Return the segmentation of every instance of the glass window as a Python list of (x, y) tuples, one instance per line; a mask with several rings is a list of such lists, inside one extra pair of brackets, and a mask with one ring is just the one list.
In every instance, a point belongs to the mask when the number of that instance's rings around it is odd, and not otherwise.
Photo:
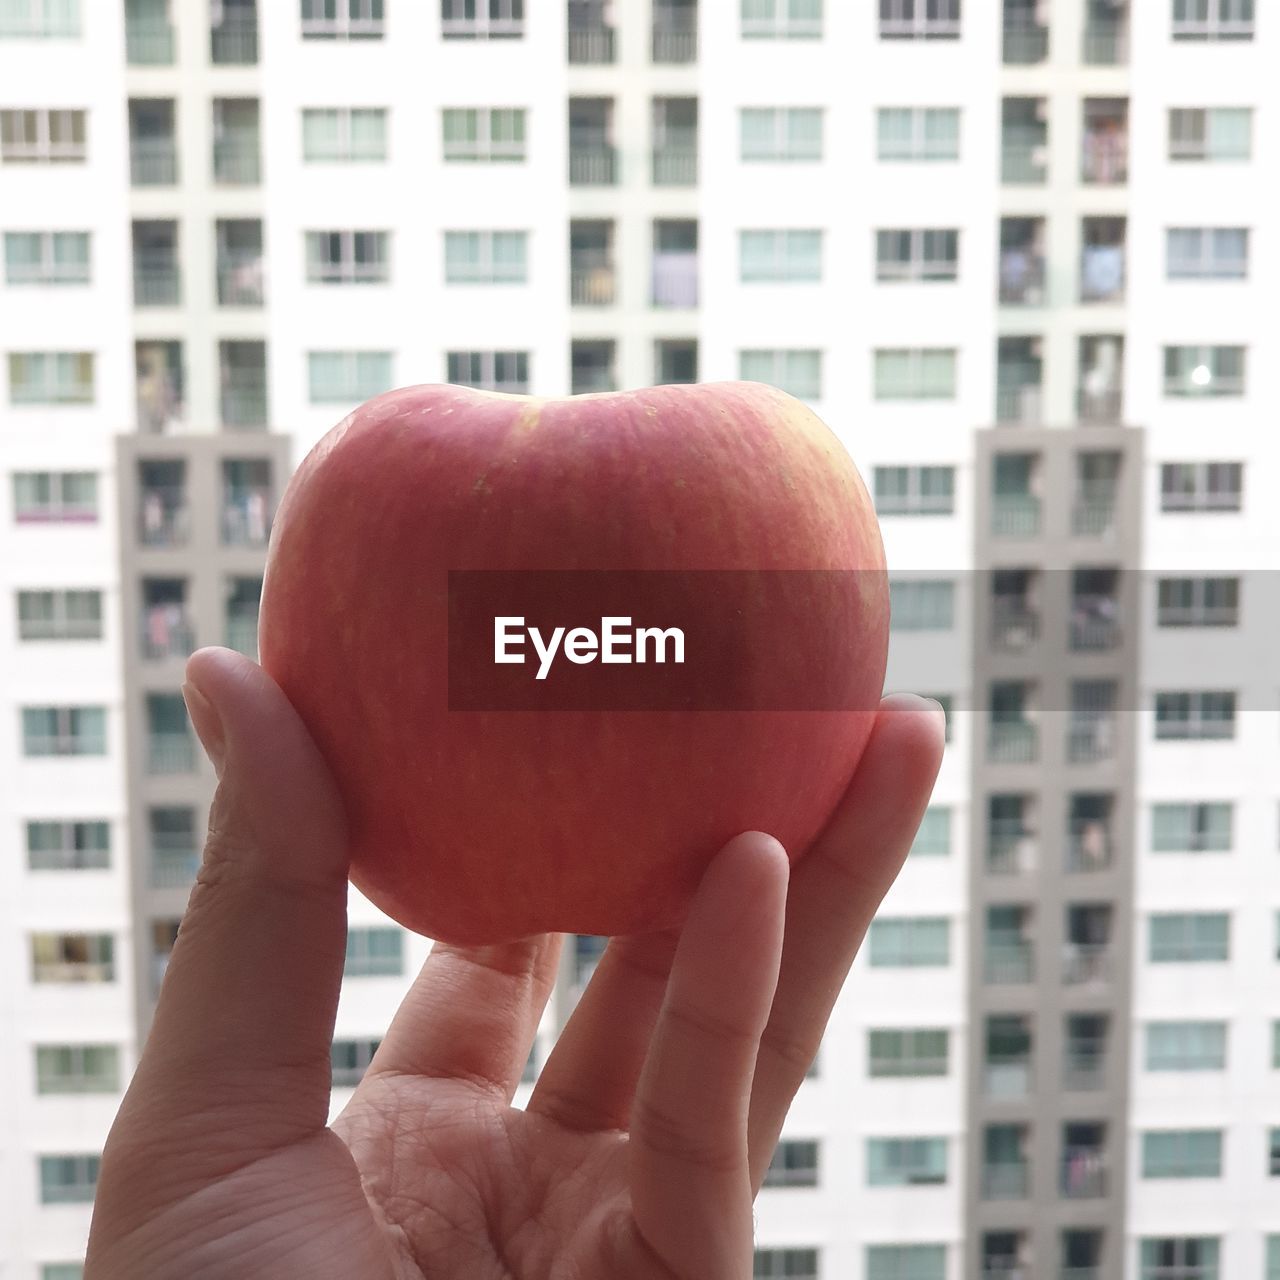
[(942, 1028), (879, 1028), (868, 1031), (868, 1075), (873, 1078), (936, 1077), (948, 1075), (949, 1031)]
[(880, 282), (930, 282), (955, 281), (958, 276), (958, 231), (953, 229), (904, 229), (900, 230), (877, 230), (876, 235), (876, 279)]
[(874, 353), (874, 395), (877, 400), (885, 401), (906, 400), (953, 400), (956, 394), (956, 351), (952, 349), (877, 349)]
[(301, 31), (303, 39), (382, 39), (384, 35), (384, 0), (301, 0)]
[(331, 1083), (334, 1088), (345, 1087), (352, 1088), (359, 1084), (381, 1042), (378, 1038), (361, 1039), (335, 1039), (331, 1046)]
[(1205, 802), (1191, 803), (1157, 803), (1152, 810), (1153, 852), (1218, 852), (1231, 850), (1232, 804), (1224, 802)]
[(90, 281), (90, 237), (88, 232), (58, 231), (39, 232), (5, 232), (4, 237), (6, 283), (13, 285), (39, 284), (44, 285), (84, 284)]
[(950, 920), (945, 917), (882, 917), (873, 921), (869, 930), (869, 964), (874, 967), (940, 967), (950, 964)]
[(950, 806), (942, 805), (930, 805), (924, 814), (910, 850), (911, 855), (949, 855), (951, 851), (952, 812)]
[(522, 161), (526, 159), (525, 124), (525, 110), (521, 108), (445, 108), (442, 113), (443, 153), (445, 161)]
[(915, 107), (882, 107), (877, 110), (877, 155), (881, 161), (946, 161), (959, 159), (959, 108)]
[(942, 1137), (902, 1138), (870, 1138), (867, 1143), (867, 1181), (869, 1186), (898, 1186), (941, 1185), (947, 1181), (947, 1139)]
[(1166, 243), (1167, 278), (1171, 280), (1188, 279), (1244, 279), (1248, 277), (1249, 255), (1249, 232), (1247, 228), (1168, 228)]
[(739, 376), (741, 380), (765, 383), (774, 386), (799, 399), (811, 401), (821, 400), (822, 390), (822, 351), (810, 349), (753, 349), (739, 351)]
[(450, 383), (510, 394), (527, 394), (529, 390), (529, 353), (522, 351), (452, 351), (447, 353), (447, 379)]
[(309, 390), (311, 404), (361, 402), (389, 390), (393, 385), (391, 352), (349, 351), (345, 352), (308, 352)]
[(1149, 962), (1156, 963), (1226, 962), (1229, 958), (1230, 916), (1224, 912), (1201, 913), (1155, 913), (1150, 916), (1149, 943)]
[(1219, 1240), (1214, 1237), (1162, 1237), (1142, 1239), (1140, 1245), (1141, 1280), (1219, 1280)]
[(740, 232), (740, 282), (820, 282), (822, 278), (823, 235), (820, 230), (745, 230)]
[(954, 583), (947, 580), (931, 581), (890, 579), (890, 624), (892, 629), (900, 631), (930, 631), (951, 630), (954, 625)]
[(22, 641), (100, 639), (102, 635), (102, 592), (95, 590), (21, 591), (17, 592), (18, 636)]
[(1155, 695), (1155, 735), (1158, 740), (1229, 739), (1235, 737), (1236, 704), (1235, 693), (1228, 691), (1163, 691)]
[(92, 1203), (100, 1168), (100, 1156), (93, 1154), (39, 1156), (40, 1196), (42, 1204)]
[(778, 1142), (764, 1176), (763, 1187), (768, 1188), (791, 1187), (816, 1187), (818, 1183), (819, 1155), (819, 1142), (812, 1140), (785, 1139)]
[(306, 162), (374, 162), (387, 160), (387, 110), (383, 108), (309, 108), (303, 110), (303, 157)]
[(1146, 1071), (1220, 1071), (1226, 1068), (1227, 1025), (1220, 1021), (1162, 1021), (1149, 1023), (1146, 1028), (1145, 1063)]
[(35, 1048), (37, 1094), (82, 1093), (116, 1093), (120, 1088), (119, 1050), (115, 1045), (89, 1044), (40, 1045)]
[(399, 976), (404, 972), (404, 936), (402, 930), (392, 927), (356, 927), (348, 930), (344, 977)]
[(94, 399), (94, 354), (78, 352), (41, 352), (19, 353), (9, 353), (10, 403), (14, 405), (35, 404), (50, 405), (92, 403)]
[(821, 108), (770, 107), (766, 108), (743, 108), (740, 112), (740, 157), (742, 161), (817, 161), (822, 159), (823, 145), (823, 114)]
[(867, 1251), (866, 1280), (946, 1280), (946, 1246), (939, 1244), (892, 1244), (868, 1246)]
[(753, 1261), (753, 1280), (818, 1280), (819, 1273), (818, 1250), (810, 1248), (755, 1249)]
[(526, 283), (528, 279), (527, 258), (527, 233), (506, 231), (445, 231), (445, 278), (447, 283), (491, 284), (499, 283)]
[(763, 38), (787, 38), (818, 39), (823, 35), (823, 0), (741, 0), (741, 34), (744, 39)]
[(1149, 1131), (1142, 1135), (1142, 1177), (1149, 1179), (1188, 1178), (1216, 1178), (1222, 1175), (1222, 1134), (1220, 1130), (1194, 1130)]
[(31, 870), (104, 869), (110, 867), (110, 824), (104, 820), (78, 820), (67, 821), (37, 820), (26, 822), (28, 865)]
[(106, 708), (88, 707), (27, 707), (22, 709), (23, 743), (24, 754), (28, 757), (106, 755)]

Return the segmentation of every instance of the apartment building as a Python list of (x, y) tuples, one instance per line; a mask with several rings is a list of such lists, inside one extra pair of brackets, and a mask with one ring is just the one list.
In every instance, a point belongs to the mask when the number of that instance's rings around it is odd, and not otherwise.
[[(141, 1043), (194, 872), (213, 784), (177, 693), (186, 654), (211, 642), (255, 654), (257, 599), (273, 507), (299, 458), (350, 407), (388, 387), (432, 380), (547, 396), (736, 377), (772, 382), (811, 403), (840, 435), (873, 488), (889, 554), (895, 611), (889, 685), (939, 696), (951, 712), (946, 760), (919, 838), (871, 933), (789, 1120), (757, 1208), (759, 1280), (1280, 1280), (1280, 729), (1267, 619), (1280, 616), (1280, 513), (1265, 497), (1280, 464), (1263, 412), (1280, 401), (1264, 315), (1280, 278), (1269, 218), (1280, 157), (1275, 30), (1251, 0), (884, 0), (861, 6), (810, 0), (298, 0), (0, 0), (0, 472), (0, 948), (0, 1085), (0, 1276), (62, 1280), (79, 1274), (100, 1147)], [(335, 1111), (350, 1096), (428, 943), (395, 927), (353, 891), (347, 967), (333, 1050)], [(601, 939), (575, 938), (525, 1078), (531, 1082), (600, 954)]]

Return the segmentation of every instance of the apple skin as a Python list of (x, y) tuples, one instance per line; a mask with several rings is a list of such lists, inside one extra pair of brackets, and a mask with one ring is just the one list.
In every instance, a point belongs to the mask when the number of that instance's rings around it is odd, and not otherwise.
[[(741, 382), (673, 386), (554, 399), (488, 393), (451, 385), (420, 385), (389, 392), (360, 406), (317, 443), (287, 486), (273, 527), (260, 612), (260, 660), (300, 714), (337, 780), (350, 824), (352, 882), (387, 915), (429, 938), (457, 944), (490, 944), (548, 931), (618, 936), (679, 926), (710, 858), (736, 833), (756, 828), (776, 836), (795, 862), (820, 832), (850, 781), (869, 734), (885, 674), (889, 612), (882, 540), (871, 500), (843, 444), (803, 403), (768, 385)], [(748, 638), (767, 650), (783, 643), (847, 671), (858, 701), (839, 710), (449, 711), (446, 573), (452, 569), (861, 570), (858, 625), (847, 635), (805, 634), (803, 621)]]

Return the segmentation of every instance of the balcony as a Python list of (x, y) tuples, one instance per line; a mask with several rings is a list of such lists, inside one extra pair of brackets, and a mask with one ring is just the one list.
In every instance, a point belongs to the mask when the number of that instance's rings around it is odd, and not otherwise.
[(1091, 185), (1117, 185), (1127, 183), (1128, 145), (1128, 105), (1126, 99), (1086, 99), (1081, 161), (1081, 182)]
[(180, 302), (180, 278), (177, 258), (173, 253), (157, 252), (140, 253), (135, 250), (133, 270), (134, 305), (138, 307), (155, 306), (174, 306)]
[(177, 547), (185, 545), (189, 536), (190, 515), (184, 488), (158, 486), (145, 489), (142, 494), (139, 521), (139, 538), (143, 545), (153, 547)]
[(570, 276), (570, 302), (576, 306), (612, 306), (616, 300), (616, 281), (614, 264), (610, 258), (602, 254), (598, 256), (582, 253), (571, 255)]
[(193, 833), (185, 833), (157, 831), (150, 835), (151, 854), (150, 881), (153, 888), (189, 888), (193, 882), (200, 864), (200, 856)]
[(131, 184), (136, 187), (174, 185), (177, 177), (177, 152), (174, 138), (151, 137), (130, 140)]
[(161, 775), (193, 772), (195, 766), (195, 752), (193, 740), (188, 732), (161, 732), (153, 731), (147, 737), (147, 767), (150, 774)]
[(574, 186), (604, 186), (615, 185), (618, 180), (617, 149), (613, 145), (602, 143), (584, 143), (571, 140), (569, 151), (569, 183)]
[(258, 46), (258, 26), (256, 15), (233, 16), (228, 14), (221, 23), (211, 28), (211, 60), (216, 65), (256, 65), (259, 59)]
[(186, 658), (196, 649), (194, 629), (191, 617), (184, 604), (172, 600), (147, 605), (143, 610), (140, 622), (142, 655), (146, 660), (156, 661), (172, 658)]
[(1111, 717), (1097, 717), (1085, 719), (1078, 719), (1068, 726), (1068, 760), (1072, 763), (1094, 763), (1111, 759), (1114, 753), (1115, 722)]
[(1104, 1048), (1101, 1044), (1078, 1045), (1069, 1043), (1064, 1056), (1062, 1088), (1070, 1092), (1091, 1092), (1104, 1088), (1106, 1072), (1106, 1057)]
[(1004, 651), (1019, 651), (1029, 648), (1038, 639), (1040, 628), (1040, 614), (1030, 607), (1024, 599), (997, 596), (992, 605), (991, 628), (991, 641), (993, 648)]
[(982, 1196), (983, 1200), (999, 1200), (1026, 1199), (1030, 1184), (1029, 1163), (1024, 1161), (1002, 1161), (984, 1164), (981, 1175)]
[(575, 28), (571, 26), (568, 31), (568, 60), (570, 64), (613, 64), (616, 59), (616, 32), (612, 27), (602, 26)]
[(1107, 869), (1113, 864), (1113, 841), (1109, 822), (1094, 818), (1074, 818), (1069, 825), (1065, 865), (1069, 873), (1085, 873)]
[(1041, 519), (1041, 503), (1039, 498), (1030, 494), (996, 494), (992, 501), (992, 520), (991, 531), (994, 536), (1031, 538), (1039, 534)]
[(1079, 422), (1097, 424), (1118, 424), (1122, 421), (1123, 391), (1118, 385), (1104, 386), (1094, 388), (1081, 387), (1077, 392), (1076, 405)]
[(1109, 981), (1111, 976), (1111, 960), (1112, 948), (1108, 942), (1085, 943), (1066, 941), (1063, 947), (1062, 981), (1066, 985), (1102, 984)]
[(610, 340), (574, 340), (571, 345), (571, 394), (610, 392), (617, 390), (615, 367), (616, 358), (615, 343)]
[(1127, 16), (1120, 18), (1091, 13), (1087, 18), (1083, 34), (1082, 51), (1082, 63), (1092, 66), (1113, 66), (1126, 64), (1129, 59), (1129, 33)]
[(696, 4), (667, 4), (657, 3), (654, 7), (651, 41), (651, 57), (654, 64), (689, 64), (697, 61), (697, 13)]
[(219, 254), (217, 268), (217, 298), (219, 306), (248, 307), (261, 307), (264, 302), (263, 271), (263, 259), (261, 253), (231, 253)]
[(262, 547), (267, 544), (270, 528), (270, 490), (263, 485), (230, 490), (224, 502), (221, 521), (223, 544), (230, 546)]
[(1060, 1191), (1064, 1199), (1086, 1199), (1101, 1198), (1107, 1195), (1108, 1173), (1106, 1153), (1092, 1145), (1066, 1149), (1062, 1158)]
[(656, 307), (695, 307), (698, 302), (698, 256), (695, 250), (687, 252), (655, 252), (653, 256), (652, 273), (652, 304)]
[(1038, 859), (1038, 838), (1035, 832), (1028, 829), (1021, 818), (991, 818), (988, 824), (986, 868), (989, 874), (1010, 875), (1027, 874), (1035, 870)]
[(1043, 185), (1047, 180), (1048, 159), (1045, 133), (1042, 129), (1007, 127), (1004, 131), (1001, 152), (1001, 181), (1007, 185)]
[(126, 18), (126, 49), (127, 61), (130, 66), (168, 66), (174, 63), (175, 49), (174, 26), (164, 18), (134, 19)]
[(223, 426), (244, 429), (262, 429), (267, 425), (266, 349), (264, 342), (251, 340), (240, 341), (224, 340), (219, 343), (220, 421)]
[(1095, 652), (1111, 650), (1119, 644), (1121, 635), (1118, 617), (1118, 601), (1114, 594), (1078, 594), (1073, 596), (1069, 626), (1069, 648), (1076, 652)]
[(1025, 17), (1014, 18), (1006, 17), (1003, 28), (1002, 60), (1005, 65), (1034, 65), (1044, 62), (1048, 55), (1049, 29)]
[(228, 615), (225, 624), (225, 646), (243, 654), (256, 661), (258, 648), (257, 644), (258, 618), (255, 612), (253, 615)]
[(1075, 535), (1093, 538), (1107, 536), (1113, 533), (1115, 527), (1116, 507), (1114, 496), (1110, 498), (1080, 498), (1073, 504), (1072, 515), (1072, 530)]
[(691, 186), (697, 183), (697, 156), (696, 141), (692, 139), (686, 141), (668, 144), (654, 149), (652, 155), (652, 183), (656, 186)]
[(1002, 247), (1000, 259), (999, 300), (1002, 305), (1027, 306), (1043, 306), (1046, 300), (1046, 259), (1043, 254), (1025, 246)]
[(999, 941), (988, 941), (984, 955), (984, 979), (987, 983), (1000, 985), (1028, 983), (1033, 979), (1033, 945), (1026, 941), (1003, 940)]
[(221, 185), (255, 185), (260, 182), (261, 171), (259, 135), (255, 132), (233, 132), (215, 139), (213, 149), (213, 169), (214, 181)]
[(1024, 721), (997, 721), (990, 724), (988, 731), (987, 758), (990, 763), (1022, 763), (1033, 762), (1038, 757), (1038, 733), (1035, 725)]
[(1040, 425), (1042, 414), (1042, 388), (1038, 380), (1009, 385), (997, 385), (996, 420), (1001, 424), (1032, 426)]
[(1030, 1017), (1005, 1014), (987, 1018), (985, 1036), (985, 1059), (983, 1075), (984, 1094), (991, 1098), (1022, 1098), (1030, 1092), (1032, 1080), (1032, 1033)]

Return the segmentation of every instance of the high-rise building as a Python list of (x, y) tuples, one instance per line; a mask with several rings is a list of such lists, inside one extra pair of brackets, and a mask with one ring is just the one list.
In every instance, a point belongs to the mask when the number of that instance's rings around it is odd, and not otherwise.
[[(445, 381), (546, 396), (736, 377), (771, 382), (812, 404), (842, 437), (873, 489), (890, 559), (895, 620), (889, 684), (941, 697), (951, 714), (947, 758), (912, 855), (873, 925), (758, 1201), (759, 1280), (1280, 1280), (1280, 680), (1267, 618), (1279, 619), (1280, 446), (1272, 429), (1280, 388), (1267, 300), (1279, 296), (1280, 34), (1250, 0), (914, 0), (439, 0), (0, 0), (0, 1097), (0, 1273), (15, 1280), (66, 1280), (79, 1273), (101, 1145), (140, 1045), (197, 862), (213, 783), (179, 699), (185, 655), (212, 642), (255, 654), (257, 602), (273, 509), (293, 467), (323, 432), (359, 401), (396, 384)], [(333, 1055), (335, 1109), (358, 1080), (427, 944), (393, 926), (356, 893)], [(599, 939), (574, 938), (527, 1074), (531, 1081), (599, 952)]]

